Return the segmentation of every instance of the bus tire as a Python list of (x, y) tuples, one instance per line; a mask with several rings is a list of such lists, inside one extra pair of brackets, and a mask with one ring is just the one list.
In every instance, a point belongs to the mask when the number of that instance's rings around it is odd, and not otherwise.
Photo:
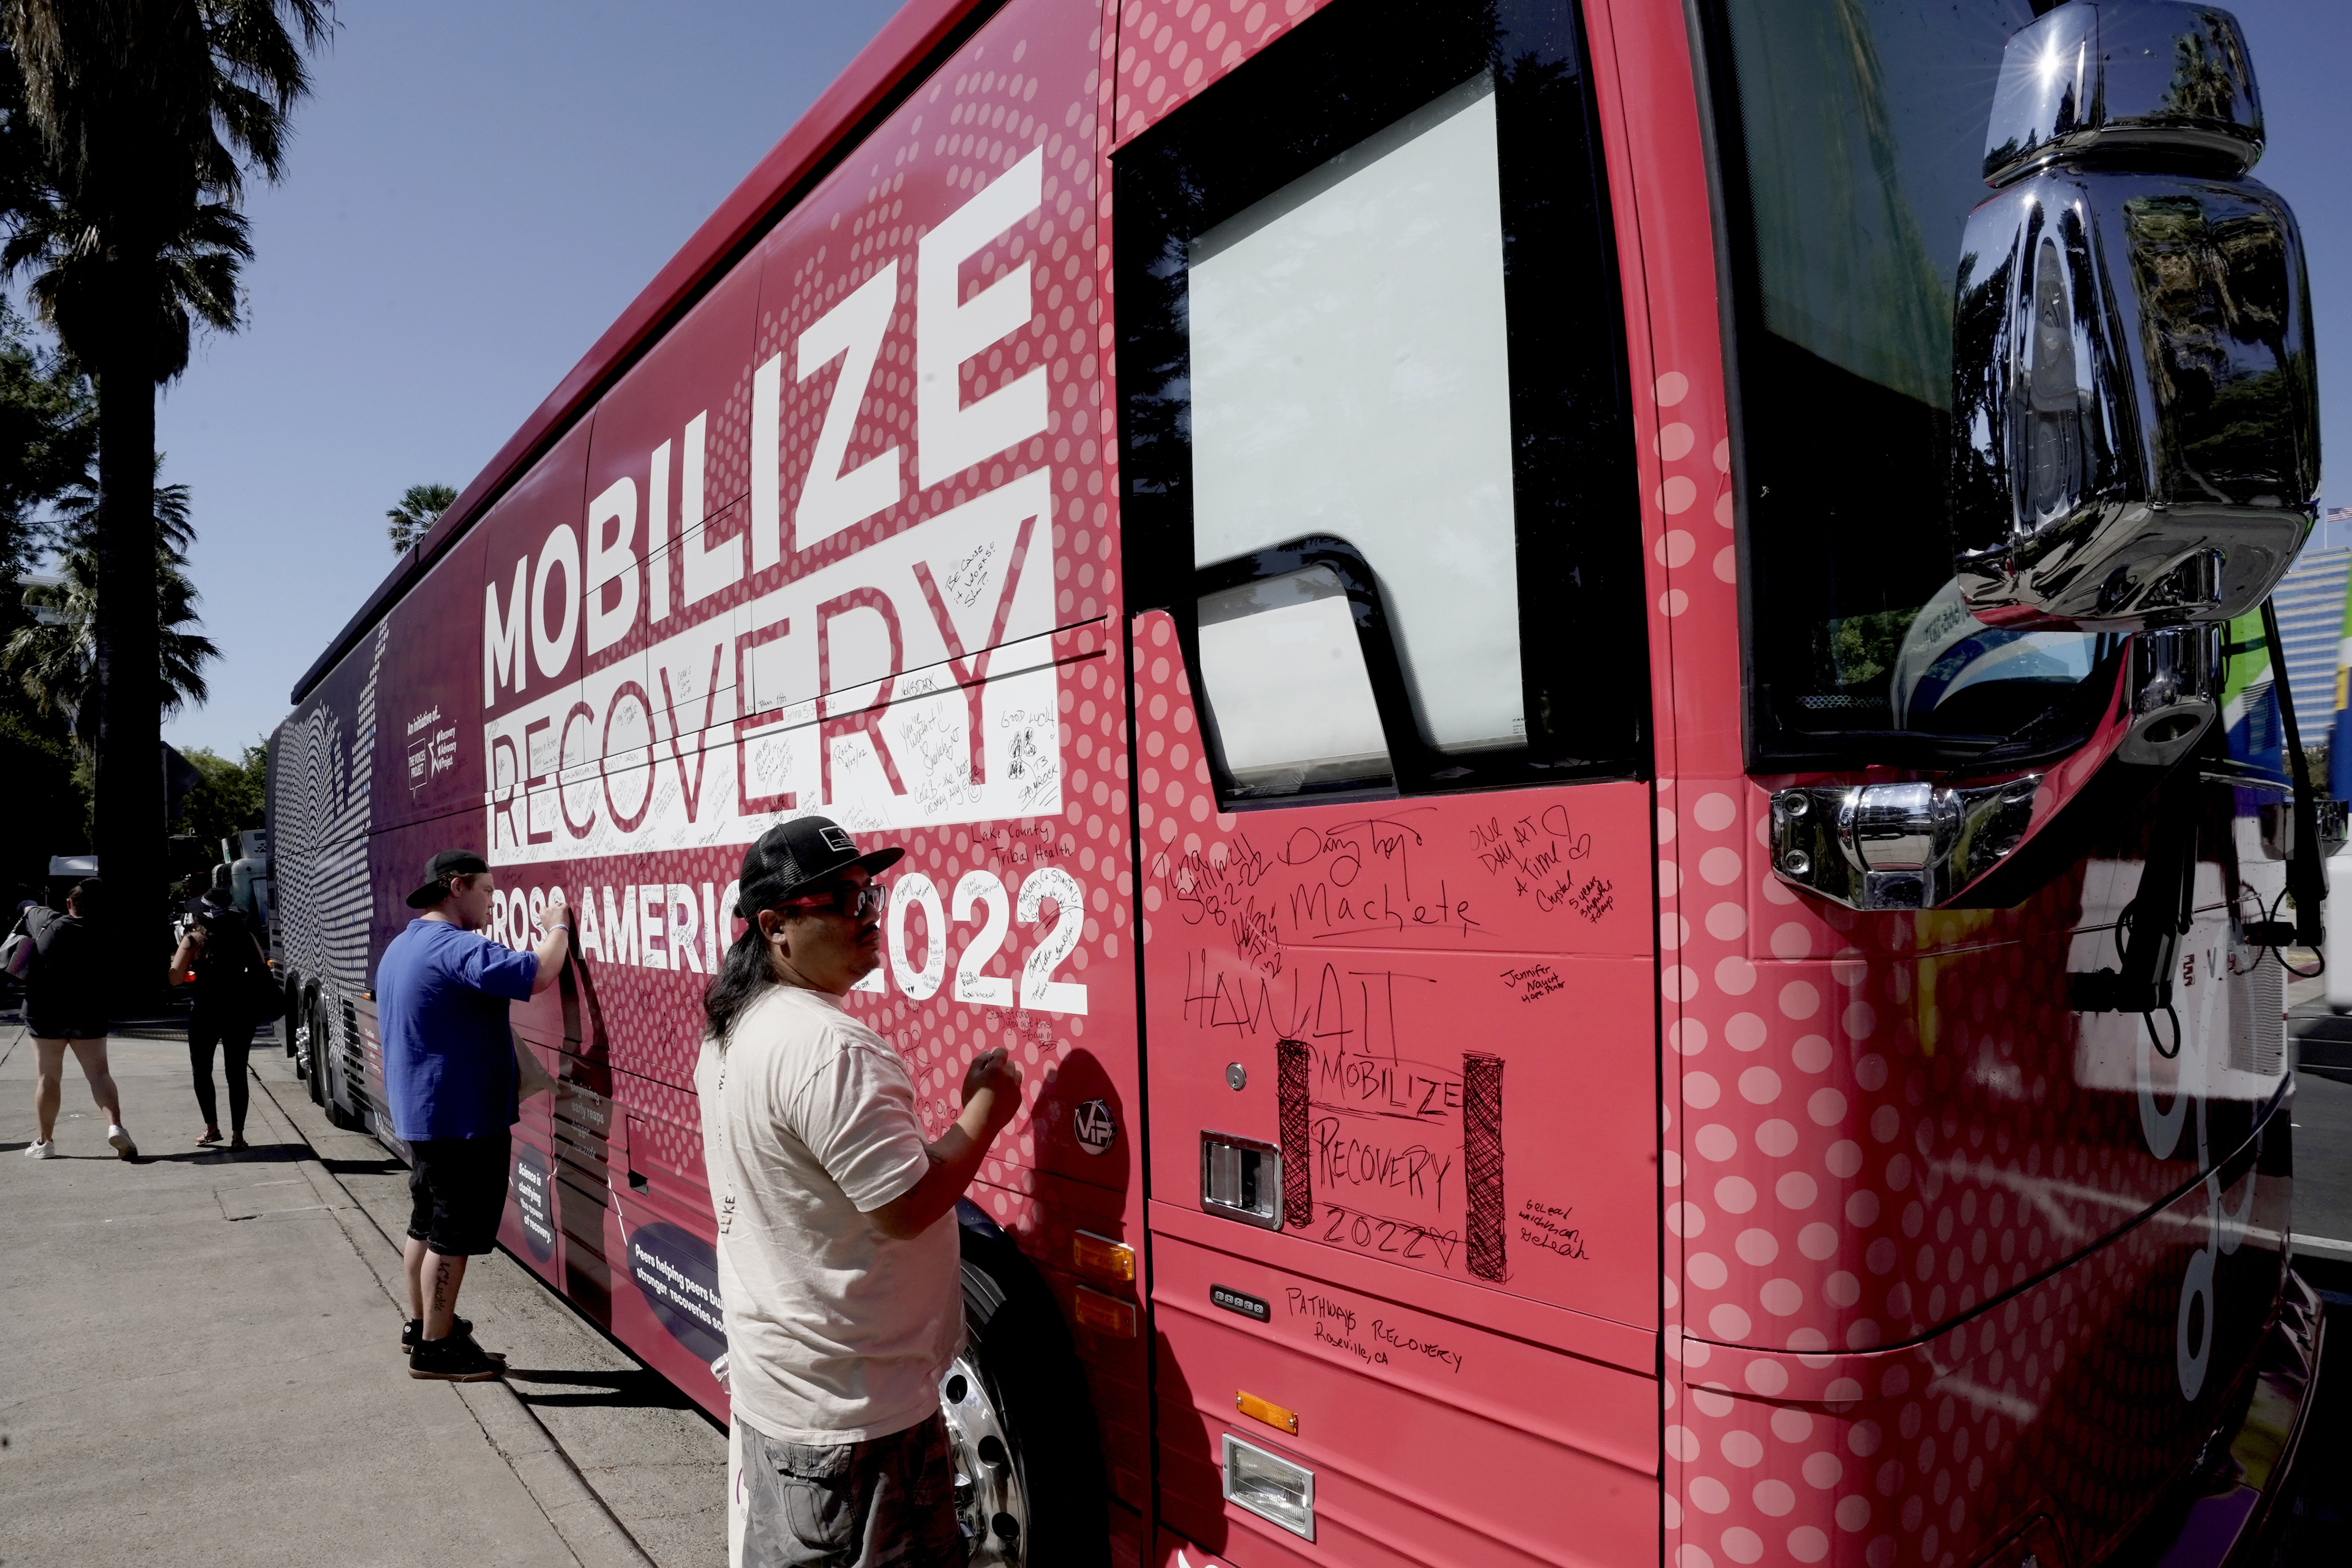
[(304, 1012), (309, 1036), (306, 1050), (308, 1089), (314, 1105), (324, 1108), (327, 1104), (323, 1017), (314, 994), (305, 1004)]
[(330, 1125), (341, 1130), (355, 1131), (362, 1127), (359, 1119), (345, 1108), (338, 1093), (332, 1064), (337, 1055), (333, 1046), (332, 1015), (323, 995), (313, 1008), (312, 1056), (316, 1092)]
[(291, 1062), (298, 1081), (306, 1081), (310, 1075), (310, 1066), (303, 1047), (309, 1026), (309, 1005), (299, 976), (289, 975), (284, 982), (283, 998), (285, 1008), (283, 1018), (286, 1054)]
[(976, 1568), (1104, 1568), (1108, 1563), (1107, 1493), (1090, 1393), (1061, 1312), (1047, 1285), (1013, 1242), (970, 1200), (961, 1200), (957, 1212), (968, 1344), (941, 1382), (941, 1396), (957, 1479), (957, 1500)]

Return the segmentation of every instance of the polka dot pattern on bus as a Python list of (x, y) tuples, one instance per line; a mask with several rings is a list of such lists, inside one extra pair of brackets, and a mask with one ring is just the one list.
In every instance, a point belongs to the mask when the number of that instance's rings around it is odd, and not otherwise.
[(1139, 133), (1328, 3), (1324, 0), (1131, 0), (1120, 9), (1113, 124), (1121, 142)]
[[(1664, 1107), (1669, 1560), (1684, 1568), (1785, 1560), (1951, 1568), (1985, 1550), (1979, 1521), (2015, 1519), (2058, 1500), (2062, 1515), (2121, 1529), (2161, 1482), (2162, 1436), (2194, 1376), (2186, 1305), (2152, 1282), (2183, 1279), (2217, 1209), (2277, 1229), (2285, 1196), (2249, 1170), (2175, 1200), (2168, 1210), (2057, 1273), (2069, 1256), (2180, 1186), (2183, 1167), (2152, 1153), (2128, 1089), (2140, 1019), (2080, 1020), (2045, 972), (2107, 896), (2096, 861), (2043, 887), (2020, 910), (1864, 914), (1798, 893), (1770, 869), (1769, 784), (1729, 774), (1658, 780), (1660, 973), (1670, 1103)], [(1676, 661), (1680, 701), (1711, 676), (1726, 708), (1738, 710), (1736, 564), (1727, 452), (1689, 371), (1656, 375), (1653, 557), (1670, 583), (1655, 602)], [(2220, 953), (2210, 980), (2241, 978)]]

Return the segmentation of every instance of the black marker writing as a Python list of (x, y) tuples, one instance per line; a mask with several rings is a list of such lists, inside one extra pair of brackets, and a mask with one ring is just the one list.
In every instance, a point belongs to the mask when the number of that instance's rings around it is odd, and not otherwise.
[(1434, 1342), (1425, 1341), (1381, 1319), (1375, 1319), (1370, 1326), (1374, 1342), (1404, 1352), (1416, 1354), (1449, 1366), (1458, 1374), (1462, 1368), (1463, 1359), (1460, 1352), (1448, 1349)]
[(1517, 1214), (1519, 1239), (1573, 1260), (1587, 1260), (1589, 1257), (1580, 1229), (1569, 1222), (1574, 1205), (1544, 1205), (1531, 1199), (1525, 1201)]

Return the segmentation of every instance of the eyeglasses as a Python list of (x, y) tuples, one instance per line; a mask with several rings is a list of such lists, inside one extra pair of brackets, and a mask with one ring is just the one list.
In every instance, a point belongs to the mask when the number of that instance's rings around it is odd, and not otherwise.
[(824, 894), (788, 900), (782, 907), (793, 909), (828, 910), (843, 917), (855, 920), (881, 911), (887, 903), (887, 885), (879, 881), (871, 881), (861, 886), (845, 882), (836, 883)]

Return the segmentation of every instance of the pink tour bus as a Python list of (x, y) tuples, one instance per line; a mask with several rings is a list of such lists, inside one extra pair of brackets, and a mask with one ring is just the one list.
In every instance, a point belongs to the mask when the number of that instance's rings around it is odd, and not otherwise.
[(2315, 798), (2268, 651), (2266, 598), (2314, 521), (2316, 383), (2300, 240), (2286, 205), (2252, 178), (2263, 119), (2238, 24), (2205, 5), (2037, 0), (911, 0), (566, 377), (303, 678), (270, 749), (278, 949), (302, 1071), (331, 1114), (386, 1139), (371, 976), (428, 853), (474, 845), (499, 868), (498, 939), (525, 944), (552, 889), (575, 908), (583, 963), (516, 1017), (561, 1087), (524, 1110), (504, 1246), (720, 1419), (725, 1342), (692, 1067), (743, 846), (780, 816), (817, 811), (909, 852), (890, 882), (886, 964), (854, 1004), (905, 1054), (937, 1127), (975, 1049), (1013, 1047), (1032, 1097), (961, 1213), (970, 1347), (942, 1384), (973, 1563), (1232, 1565), (2219, 1563), (2273, 1532), (2322, 1357), (2317, 1301), (2293, 1271), (2284, 950), (2315, 942), (2331, 805)]

